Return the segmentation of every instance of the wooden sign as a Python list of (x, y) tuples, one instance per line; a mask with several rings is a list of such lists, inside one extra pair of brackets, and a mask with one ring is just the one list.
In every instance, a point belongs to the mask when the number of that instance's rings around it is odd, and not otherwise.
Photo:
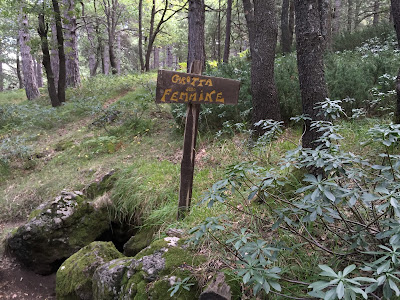
[(236, 80), (198, 75), (197, 74), (193, 74), (162, 70), (159, 70), (158, 73), (156, 95), (156, 103), (181, 103), (204, 104), (224, 104), (233, 105), (237, 104), (239, 95), (240, 82)]
[(183, 73), (170, 71), (160, 70), (158, 72), (156, 95), (156, 103), (186, 103), (187, 107), (184, 137), (183, 154), (181, 164), (181, 173), (178, 208), (178, 219), (182, 219), (188, 210), (191, 202), (195, 159), (195, 151), (199, 116), (200, 104), (226, 104), (235, 105), (238, 101), (240, 82), (235, 80), (204, 76), (200, 75), (202, 66), (201, 62), (197, 60), (191, 64), (191, 73)]

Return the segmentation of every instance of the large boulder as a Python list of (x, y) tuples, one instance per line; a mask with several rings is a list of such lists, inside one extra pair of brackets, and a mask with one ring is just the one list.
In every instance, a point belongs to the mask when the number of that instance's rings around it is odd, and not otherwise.
[(23, 263), (29, 268), (39, 274), (49, 274), (56, 271), (62, 262), (83, 247), (94, 241), (104, 232), (109, 229), (109, 219), (107, 205), (88, 199), (80, 192), (67, 192), (63, 191), (53, 202), (43, 204), (36, 209), (32, 214), (28, 222), (20, 227), (7, 238), (7, 248)]
[[(176, 237), (167, 237), (167, 238), (156, 241), (133, 257), (119, 257), (113, 260), (103, 263), (97, 267), (91, 278), (92, 286), (91, 298), (78, 298), (81, 299), (100, 299), (104, 300), (121, 299), (171, 299), (169, 289), (178, 282), (188, 277), (191, 277), (190, 282), (190, 291), (182, 288), (173, 296), (173, 299), (197, 299), (200, 293), (199, 288), (193, 277), (192, 270), (206, 259), (200, 255), (196, 255), (184, 246), (180, 239)], [(58, 280), (59, 269), (57, 276), (57, 291), (66, 289), (63, 285), (67, 283)], [(67, 268), (71, 260), (67, 260), (63, 265)], [(76, 289), (68, 285), (68, 290), (74, 290)]]
[(68, 258), (59, 268), (56, 275), (56, 280), (57, 284), (56, 288), (57, 300), (72, 300), (77, 299), (88, 300), (93, 299), (92, 284), (92, 278), (94, 273), (98, 267), (123, 256), (115, 247), (112, 242), (93, 242)]

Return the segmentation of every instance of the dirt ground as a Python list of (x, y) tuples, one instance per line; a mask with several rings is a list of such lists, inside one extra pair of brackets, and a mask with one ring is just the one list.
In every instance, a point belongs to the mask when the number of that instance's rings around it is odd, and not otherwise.
[(55, 292), (55, 274), (44, 276), (39, 275), (25, 268), (12, 258), (8, 256), (4, 256), (0, 258), (0, 299), (22, 299), (26, 300), (41, 299), (56, 299)]
[[(55, 274), (44, 276), (39, 275), (27, 269), (12, 257), (0, 251), (0, 300), (6, 299), (27, 300), (44, 299), (51, 300), (56, 299), (55, 290)], [(3, 240), (6, 232), (13, 228), (18, 227), (21, 223), (0, 223), (0, 234)], [(2, 243), (0, 247), (4, 246)]]

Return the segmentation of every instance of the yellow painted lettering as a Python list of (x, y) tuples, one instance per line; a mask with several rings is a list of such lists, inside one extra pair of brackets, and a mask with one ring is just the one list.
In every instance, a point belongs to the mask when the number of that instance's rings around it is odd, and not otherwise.
[(186, 77), (182, 77), (180, 80), (179, 84), (183, 84), (182, 85), (186, 84)]
[(206, 85), (212, 87), (213, 86), (212, 81), (211, 79), (208, 79), (205, 84)]
[(206, 79), (201, 79), (198, 86), (203, 86), (203, 83), (206, 82)]
[(178, 83), (180, 79), (180, 76), (176, 74), (174, 75), (173, 75), (171, 80), (172, 80), (173, 83)]
[(176, 101), (177, 103), (178, 99), (178, 92), (174, 92), (172, 95), (170, 100), (172, 101)]
[(206, 102), (213, 102), (212, 95), (216, 93), (215, 89), (214, 91), (210, 92), (211, 93), (206, 93), (205, 103)]
[(192, 86), (196, 86), (196, 82), (199, 81), (199, 78), (193, 77), (195, 78), (192, 78), (191, 86), (192, 84)]
[(216, 102), (224, 103), (224, 98), (222, 98), (222, 92), (218, 92), (220, 93), (217, 93)]
[(180, 101), (185, 100), (183, 101), (188, 102), (188, 100), (189, 94), (186, 92), (181, 92), (179, 99)]
[(163, 97), (162, 95), (161, 101), (164, 102), (166, 101), (166, 96), (168, 96), (172, 91), (172, 89), (166, 89), (164, 92)]
[(187, 87), (186, 90), (188, 92), (194, 92), (197, 90), (195, 88), (191, 87)]
[(202, 90), (199, 96), (199, 100), (197, 101), (203, 101), (204, 99), (204, 95)]
[(189, 97), (189, 101), (196, 101), (197, 99), (197, 93), (192, 93)]

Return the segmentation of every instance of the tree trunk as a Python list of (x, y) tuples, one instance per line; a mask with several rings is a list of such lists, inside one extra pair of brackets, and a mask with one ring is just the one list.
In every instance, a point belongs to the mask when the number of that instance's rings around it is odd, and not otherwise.
[(189, 28), (188, 41), (188, 51), (187, 70), (189, 73), (191, 64), (196, 60), (200, 61), (204, 70), (205, 64), (205, 46), (204, 37), (205, 29), (204, 31), (205, 17), (205, 7), (204, 0), (189, 0), (188, 23)]
[(219, 64), (221, 60), (221, 0), (218, 0), (218, 8), (217, 19), (218, 17), (217, 24), (217, 60)]
[(102, 65), (103, 69), (103, 74), (108, 75), (109, 75), (110, 71), (110, 63), (109, 52), (108, 45), (106, 42), (103, 47)]
[(35, 72), (33, 64), (33, 59), (31, 53), (30, 54), (31, 49), (29, 46), (30, 39), (28, 27), (28, 19), (26, 14), (21, 9), (20, 16), (20, 24), (21, 26), (19, 32), (19, 38), (21, 55), (22, 63), (22, 71), (24, 79), (24, 83), (26, 94), (28, 100), (32, 100), (40, 96), (40, 92), (39, 92), (36, 80)]
[(52, 72), (54, 76), (54, 82), (56, 90), (58, 90), (59, 70), (59, 57), (57, 37), (57, 32), (55, 22), (51, 24), (51, 35), (52, 39), (51, 46), (50, 54), (51, 66)]
[(227, 0), (226, 19), (226, 30), (225, 34), (224, 53), (223, 62), (226, 63), (230, 62), (229, 61), (230, 47), (231, 25), (232, 21), (232, 0)]
[(59, 63), (59, 69), (58, 88), (57, 92), (60, 103), (65, 102), (65, 95), (66, 73), (66, 61), (64, 47), (64, 41), (62, 29), (62, 26), (60, 10), (58, 0), (52, 0), (53, 9), (55, 14), (56, 28), (57, 35), (57, 39)]
[(282, 1), (281, 22), (281, 42), (282, 54), (285, 55), (285, 54), (290, 52), (291, 50), (290, 38), (289, 25), (289, 0), (284, 0)]
[(353, 10), (353, 0), (348, 0), (348, 9), (347, 13), (348, 11), (347, 18), (347, 31), (350, 33), (352, 30), (352, 26)]
[(173, 66), (173, 60), (172, 47), (173, 46), (169, 45), (167, 47), (167, 64), (168, 68), (172, 68)]
[(59, 100), (55, 84), (54, 75), (52, 70), (51, 61), (47, 36), (48, 32), (48, 24), (45, 23), (44, 15), (43, 13), (38, 16), (39, 24), (38, 31), (41, 41), (41, 45), (43, 56), (43, 65), (45, 69), (47, 78), (47, 85), (50, 99), (53, 107), (61, 106), (61, 102)]
[[(325, 23), (326, 13), (326, 0), (295, 0), (296, 20), (296, 30), (297, 52), (299, 79), (303, 110), (303, 114), (307, 115), (314, 120), (320, 120), (324, 118), (314, 108), (317, 103), (323, 101), (327, 98), (327, 90), (324, 73), (324, 64), (323, 60), (324, 48), (324, 41), (326, 33)], [(321, 133), (310, 129), (311, 122), (307, 120), (305, 126), (305, 130), (302, 140), (303, 147), (308, 148), (314, 148), (319, 145), (313, 141), (319, 138)]]
[[(391, 0), (391, 10), (393, 18), (394, 27), (396, 32), (398, 44), (398, 49), (400, 49), (400, 1), (398, 0)], [(397, 101), (397, 105), (395, 117), (395, 122), (400, 125), (400, 68), (399, 70), (396, 82)]]
[(0, 43), (0, 91), (1, 93), (4, 89), (4, 82), (3, 65), (3, 54), (2, 47), (3, 49), (1, 42)]
[(290, 0), (289, 11), (289, 37), (290, 45), (294, 44), (293, 43), (293, 40), (295, 24), (295, 15), (294, 4), (294, 0)]
[(380, 0), (375, 0), (374, 2), (373, 19), (373, 25), (375, 26), (379, 24), (379, 19), (381, 18), (379, 18)]
[(337, 35), (339, 33), (340, 29), (341, 22), (341, 18), (342, 4), (341, 0), (335, 0), (334, 16), (333, 23), (333, 34)]
[(144, 0), (139, 0), (139, 8), (138, 26), (139, 26), (138, 31), (138, 48), (140, 64), (141, 71), (143, 71), (145, 70), (145, 66), (143, 58), (143, 34), (142, 19), (143, 1)]
[(78, 54), (77, 33), (77, 23), (75, 13), (75, 0), (62, 0), (66, 8), (67, 8), (64, 13), (64, 17), (66, 21), (64, 25), (65, 31), (65, 43), (64, 41), (66, 56), (66, 87), (75, 87), (79, 86), (81, 81), (80, 77), (79, 64)]
[(358, 30), (357, 29), (360, 23), (359, 17), (361, 6), (361, 4), (362, 0), (356, 0), (356, 4), (354, 14), (354, 30)]
[(275, 17), (275, 0), (253, 0), (254, 7), (249, 0), (243, 0), (245, 14), (249, 35), (250, 49), (252, 62), (251, 65), (251, 78), (253, 109), (252, 120), (253, 128), (256, 134), (260, 135), (265, 132), (259, 127), (253, 125), (261, 120), (271, 119), (276, 120), (281, 120), (280, 110), (278, 96), (274, 78), (274, 66), (275, 52), (277, 40), (277, 25)]
[(159, 50), (160, 50), (158, 46), (154, 47), (154, 69), (158, 70), (159, 68), (160, 63), (159, 60)]
[(326, 48), (329, 50), (331, 50), (332, 46), (332, 0), (327, 0), (328, 2), (328, 6), (327, 23), (327, 27), (326, 44)]
[(43, 87), (43, 78), (42, 65), (39, 58), (36, 58), (36, 74), (37, 84), (39, 88), (42, 87)]
[(148, 39), (149, 39), (145, 57), (145, 71), (148, 72), (150, 68), (149, 69), (151, 50), (152, 50), (156, 35), (158, 34), (154, 32), (154, 26), (156, 10), (156, 6), (155, 0), (153, 0), (152, 7), (151, 15), (150, 20), (150, 26)]
[(121, 74), (121, 33), (117, 33), (117, 38), (116, 36), (117, 44), (116, 61), (116, 66), (117, 74)]
[(22, 74), (21, 76), (21, 69), (20, 56), (19, 47), (18, 45), (20, 44), (19, 41), (19, 36), (17, 39), (17, 48), (16, 62), (16, 66), (17, 76), (19, 84), (19, 89), (23, 89), (24, 87)]

